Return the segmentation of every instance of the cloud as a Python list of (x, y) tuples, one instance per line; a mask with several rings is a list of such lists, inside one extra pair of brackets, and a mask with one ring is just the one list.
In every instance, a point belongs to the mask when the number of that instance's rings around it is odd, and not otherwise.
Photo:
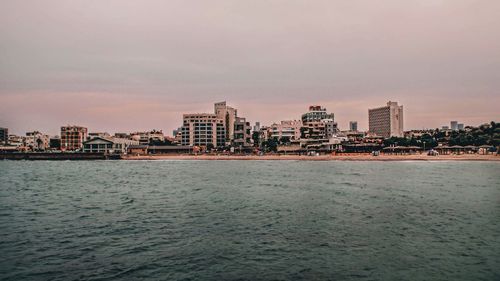
[(478, 124), (498, 117), (491, 105), (500, 103), (500, 55), (500, 32), (493, 27), (500, 26), (500, 2), (456, 0), (402, 2), (394, 0), (369, 1), (152, 1), (64, 1), (60, 0), (28, 1), (0, 2), (0, 121), (14, 131), (22, 131), (35, 126), (47, 131), (63, 122), (86, 123), (90, 128), (130, 130), (159, 127), (169, 131), (179, 125), (182, 112), (212, 111), (212, 102), (224, 100), (239, 107), (239, 112), (254, 121), (270, 122), (299, 117), (309, 104), (323, 104), (335, 112), (342, 127), (346, 127), (349, 120), (359, 120), (361, 128), (366, 121), (367, 107), (383, 105), (389, 99), (405, 104), (405, 128), (435, 127), (450, 119), (457, 119), (468, 124)]

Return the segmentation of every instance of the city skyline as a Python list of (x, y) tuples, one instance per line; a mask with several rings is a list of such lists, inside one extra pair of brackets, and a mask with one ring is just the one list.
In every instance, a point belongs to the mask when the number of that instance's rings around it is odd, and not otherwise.
[[(96, 122), (97, 126), (90, 126), (83, 122), (73, 121), (75, 122), (64, 122), (60, 120), (48, 125), (46, 129), (37, 128), (32, 125), (23, 125), (20, 127), (14, 127), (10, 126), (6, 123), (0, 125), (9, 128), (10, 134), (23, 135), (28, 132), (38, 131), (52, 135), (59, 135), (61, 126), (80, 126), (87, 127), (90, 132), (104, 132), (112, 134), (117, 133), (134, 132), (154, 130), (161, 130), (167, 136), (171, 136), (173, 131), (181, 127), (184, 114), (202, 114), (209, 111), (213, 105), (213, 101), (204, 109), (181, 112), (175, 111), (178, 115), (170, 120), (176, 120), (176, 122), (169, 121), (168, 123), (173, 123), (172, 127), (167, 128), (159, 126), (149, 126), (145, 125), (136, 127), (118, 126), (113, 126), (112, 123), (104, 122)], [(237, 106), (235, 102), (230, 104), (236, 108), (245, 116), (247, 120), (252, 126), (258, 121), (262, 126), (270, 126), (285, 121), (298, 121), (303, 113), (307, 111), (308, 107), (314, 105), (327, 107), (326, 108), (335, 115), (335, 120), (338, 124), (339, 129), (343, 131), (349, 130), (351, 121), (357, 122), (359, 131), (368, 131), (368, 110), (384, 106), (385, 101), (381, 101), (379, 105), (375, 105), (365, 109), (367, 115), (362, 118), (354, 120), (343, 118), (328, 107), (318, 103), (305, 106), (296, 110), (297, 114), (288, 118), (283, 118), (266, 122), (260, 121), (264, 119), (256, 119), (248, 118), (243, 107)], [(450, 122), (453, 122), (454, 118), (448, 118), (444, 117), (443, 122), (436, 126), (423, 126), (419, 128), (412, 128), (407, 125), (406, 112), (403, 121), (405, 125), (404, 131), (427, 129), (440, 129), (444, 127), (450, 127)], [(461, 122), (465, 126), (477, 126), (498, 120), (493, 119), (487, 120), (473, 124)], [(159, 112), (150, 112), (145, 114), (155, 115)], [(107, 127), (101, 124), (112, 124)], [(409, 111), (405, 105), (405, 112)], [(250, 109), (249, 112), (257, 112)], [(295, 110), (289, 110), (289, 112), (295, 112)], [(23, 127), (28, 129), (23, 131)], [(86, 118), (90, 120), (93, 122), (91, 118)]]
[(376, 107), (392, 99), (405, 106), (405, 129), (439, 128), (453, 120), (459, 120), (466, 125), (476, 126), (499, 118), (496, 104), (500, 103), (500, 57), (496, 54), (500, 46), (500, 32), (491, 27), (500, 25), (499, 1), (485, 1), (479, 4), (468, 1), (419, 1), (412, 4), (386, 0), (378, 3), (363, 3), (356, 1), (297, 1), (278, 4), (265, 1), (166, 2), (160, 1), (110, 1), (104, 3), (87, 1), (47, 1), (41, 2), (3, 1), (0, 7), (0, 124), (17, 134), (34, 130), (57, 134), (59, 127), (68, 124), (82, 125), (97, 131), (128, 131), (161, 129), (168, 134), (182, 123), (182, 113), (208, 112), (214, 101), (228, 100), (251, 123), (258, 121), (264, 124), (299, 118), (309, 105), (322, 105), (335, 115), (340, 128), (348, 128), (349, 121), (356, 120), (361, 131), (368, 128), (368, 108)]

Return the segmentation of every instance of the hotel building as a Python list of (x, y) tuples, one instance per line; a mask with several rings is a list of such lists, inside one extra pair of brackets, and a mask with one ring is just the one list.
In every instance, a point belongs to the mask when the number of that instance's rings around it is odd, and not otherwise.
[(83, 147), (83, 142), (87, 139), (87, 135), (88, 131), (87, 128), (79, 126), (62, 126), (61, 129), (61, 150), (65, 151), (66, 150), (70, 150), (70, 151), (82, 149)]
[(399, 106), (397, 102), (393, 102), (389, 101), (386, 106), (381, 107), (368, 110), (369, 116), (369, 132), (385, 138), (394, 137), (403, 137), (403, 105)]
[(225, 125), (224, 121), (215, 114), (202, 113), (200, 114), (183, 114), (183, 125), (181, 128), (181, 145), (198, 146), (202, 146), (206, 147), (211, 144), (214, 147), (225, 146), (226, 136)]

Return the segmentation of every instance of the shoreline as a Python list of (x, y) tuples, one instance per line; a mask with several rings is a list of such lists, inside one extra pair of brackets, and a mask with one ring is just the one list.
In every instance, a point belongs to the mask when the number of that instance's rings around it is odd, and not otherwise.
[(247, 156), (243, 155), (154, 155), (132, 156), (123, 156), (121, 160), (199, 160), (220, 161), (243, 160), (285, 160), (308, 161), (500, 161), (500, 157), (493, 155), (478, 155), (474, 154), (454, 155), (426, 156), (428, 155), (387, 155), (373, 156), (364, 154), (362, 155), (330, 155), (310, 156), (288, 155), (266, 155), (262, 156), (250, 155)]

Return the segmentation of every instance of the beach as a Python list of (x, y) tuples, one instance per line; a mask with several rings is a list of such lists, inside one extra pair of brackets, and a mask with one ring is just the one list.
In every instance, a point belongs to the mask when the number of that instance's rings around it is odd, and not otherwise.
[(500, 157), (492, 154), (486, 155), (472, 154), (450, 155), (429, 156), (425, 154), (405, 155), (387, 155), (373, 156), (369, 154), (350, 154), (338, 155), (321, 155), (317, 156), (295, 155), (265, 155), (261, 156), (255, 155), (150, 155), (130, 156), (132, 155), (123, 156), (122, 159), (129, 160), (292, 160), (315, 161), (500, 161)]

